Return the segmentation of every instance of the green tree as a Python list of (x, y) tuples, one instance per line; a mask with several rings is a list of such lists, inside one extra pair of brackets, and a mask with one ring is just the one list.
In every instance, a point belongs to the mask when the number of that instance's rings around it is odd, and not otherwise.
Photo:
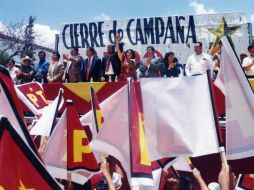
[(28, 24), (24, 26), (24, 21), (20, 22), (20, 21), (13, 23), (7, 23), (3, 22), (4, 28), (4, 29), (0, 34), (0, 45), (1, 49), (0, 53), (0, 63), (4, 61), (1, 61), (6, 55), (5, 53), (9, 54), (9, 58), (15, 57), (15, 56), (19, 55), (21, 58), (27, 55), (34, 59), (34, 38), (35, 38), (33, 29), (36, 18), (37, 17), (30, 16), (28, 20)]
[(29, 56), (30, 58), (35, 59), (34, 56), (34, 37), (35, 39), (34, 33), (34, 29), (33, 31), (34, 24), (36, 20), (36, 17), (30, 16), (29, 19), (28, 23), (25, 27), (24, 32), (24, 36), (23, 41), (24, 39), (24, 45), (21, 52), (21, 58), (25, 56)]
[(0, 53), (1, 57), (0, 58), (0, 64), (6, 67), (6, 63), (9, 57), (9, 54), (7, 52), (3, 52), (3, 50), (1, 50)]

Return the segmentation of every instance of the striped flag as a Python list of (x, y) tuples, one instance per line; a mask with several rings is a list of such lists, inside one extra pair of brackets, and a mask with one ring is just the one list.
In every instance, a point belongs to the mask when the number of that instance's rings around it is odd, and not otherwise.
[(95, 124), (97, 133), (98, 133), (101, 128), (102, 128), (103, 120), (102, 112), (100, 107), (98, 99), (93, 87), (91, 85), (90, 87), (90, 91), (91, 101), (91, 105), (93, 113), (94, 119)]
[(118, 159), (121, 163), (127, 175), (129, 182), (132, 186), (142, 185), (146, 185), (150, 186), (154, 185), (152, 174), (152, 170), (144, 133), (142, 114), (138, 105), (136, 98), (136, 93), (133, 82), (128, 86), (130, 87), (125, 86), (118, 91), (107, 99), (104, 103), (108, 105), (105, 109), (102, 108), (104, 118), (104, 122), (103, 127), (99, 132), (95, 139), (92, 142), (92, 147), (99, 152), (111, 155)]

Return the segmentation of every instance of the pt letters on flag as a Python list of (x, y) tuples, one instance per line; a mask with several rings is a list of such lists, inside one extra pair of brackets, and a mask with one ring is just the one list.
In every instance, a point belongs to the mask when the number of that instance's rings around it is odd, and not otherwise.
[(36, 82), (31, 82), (33, 83), (29, 83), (21, 85), (16, 86), (16, 91), (20, 98), (27, 107), (36, 115), (40, 114), (45, 106), (48, 106), (48, 102), (45, 95), (42, 87), (40, 83)]
[(71, 180), (75, 182), (80, 184), (84, 184), (92, 175), (94, 173), (99, 171), (99, 167), (95, 158), (85, 131), (81, 124), (74, 106), (67, 103), (67, 108), (62, 115), (51, 136), (47, 145), (46, 150), (44, 156), (44, 160), (50, 172), (54, 177), (63, 179), (67, 179), (68, 176), (67, 173), (71, 173)]

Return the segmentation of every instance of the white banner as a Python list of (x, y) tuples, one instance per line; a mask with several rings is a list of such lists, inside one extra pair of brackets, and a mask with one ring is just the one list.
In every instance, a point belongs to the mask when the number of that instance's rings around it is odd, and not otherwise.
[(78, 47), (80, 50), (80, 54), (85, 57), (85, 51), (87, 47), (94, 47), (100, 59), (106, 51), (109, 44), (115, 44), (115, 34), (119, 31), (125, 50), (130, 48), (139, 53), (138, 59), (142, 58), (146, 51), (146, 46), (153, 45), (160, 55), (164, 56), (166, 52), (174, 51), (180, 63), (185, 63), (189, 55), (193, 53), (193, 44), (200, 40), (203, 44), (204, 52), (209, 52), (209, 44), (215, 41), (216, 36), (209, 32), (208, 29), (213, 28), (218, 28), (222, 20), (222, 17), (224, 17), (229, 27), (234, 26), (241, 26), (236, 32), (232, 34), (232, 38), (236, 46), (238, 52), (245, 50), (248, 45), (248, 32), (246, 20), (244, 13), (237, 12), (239, 13), (221, 13), (197, 15), (159, 17), (141, 18), (136, 18), (120, 20), (112, 20), (89, 22), (82, 22), (63, 24), (61, 31), (59, 49), (61, 53), (69, 53), (70, 47)]

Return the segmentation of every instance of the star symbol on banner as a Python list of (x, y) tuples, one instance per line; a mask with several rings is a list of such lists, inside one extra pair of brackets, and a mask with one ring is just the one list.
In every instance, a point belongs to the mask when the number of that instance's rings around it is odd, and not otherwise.
[(28, 90), (33, 91), (33, 88), (31, 87), (28, 88), (30, 89)]
[(224, 17), (223, 17), (221, 22), (219, 26), (217, 27), (219, 28), (209, 28), (208, 30), (216, 36), (216, 39), (213, 45), (213, 48), (212, 49), (216, 47), (219, 43), (219, 42), (223, 36), (228, 36), (230, 41), (232, 42), (231, 36), (234, 32), (240, 28), (240, 26), (235, 26), (229, 27), (226, 22)]
[(18, 190), (35, 190), (35, 188), (26, 188), (21, 180), (19, 180), (20, 186), (19, 185)]

